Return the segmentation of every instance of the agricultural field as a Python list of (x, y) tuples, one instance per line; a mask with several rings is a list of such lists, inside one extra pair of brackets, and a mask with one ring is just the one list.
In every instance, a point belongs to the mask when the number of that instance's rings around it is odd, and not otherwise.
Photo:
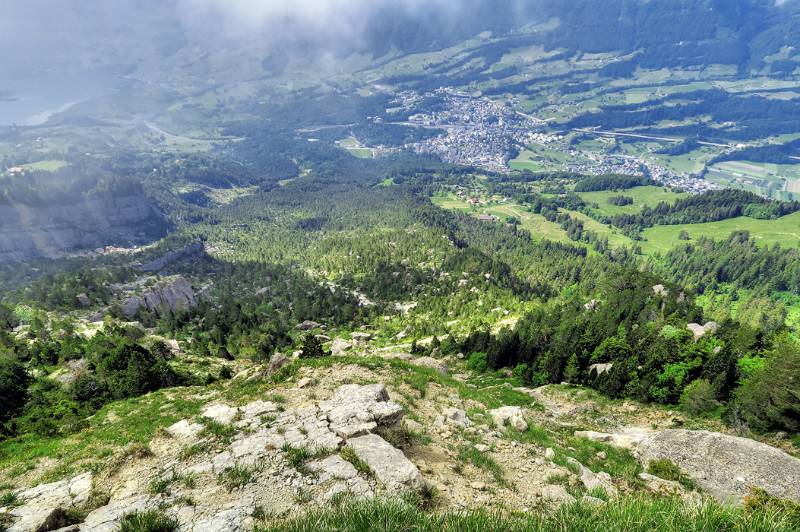
[(679, 234), (685, 229), (693, 240), (701, 236), (722, 240), (728, 238), (732, 232), (745, 230), (750, 232), (752, 238), (765, 245), (779, 244), (784, 247), (795, 247), (800, 248), (800, 211), (776, 220), (762, 220), (745, 217), (741, 217), (715, 222), (681, 225), (657, 226), (645, 230), (642, 235), (646, 240), (639, 243), (646, 254), (662, 253), (681, 243), (686, 243), (679, 239)]
[(503, 204), (494, 202), (484, 206), (473, 206), (451, 194), (434, 196), (432, 200), (434, 204), (445, 209), (461, 211), (476, 216), (483, 214), (495, 215), (501, 222), (510, 217), (517, 217), (520, 221), (520, 228), (529, 231), (535, 239), (545, 239), (562, 242), (568, 242), (569, 238), (561, 226), (545, 219), (542, 215), (529, 212), (521, 205), (513, 203)]
[(363, 146), (358, 140), (353, 137), (349, 137), (337, 142), (340, 147), (345, 149), (352, 155), (359, 158), (371, 158), (373, 155), (372, 150)]
[(529, 170), (535, 172), (560, 170), (567, 164), (572, 162), (573, 157), (568, 153), (564, 151), (537, 144), (532, 144), (515, 158), (509, 162), (511, 168), (519, 170)]
[(23, 169), (34, 171), (42, 171), (53, 172), (58, 170), (63, 167), (68, 165), (67, 161), (54, 159), (52, 160), (45, 160), (27, 164), (21, 165)]
[(759, 194), (783, 200), (800, 198), (800, 165), (785, 165), (745, 161), (725, 161), (709, 167), (708, 179), (727, 187), (749, 190)]
[[(683, 193), (677, 193), (673, 191), (662, 187), (652, 186), (645, 186), (619, 191), (609, 191), (583, 192), (577, 193), (581, 198), (590, 203), (596, 203), (599, 207), (593, 210), (598, 214), (604, 216), (613, 216), (619, 214), (633, 214), (639, 212), (644, 206), (653, 207), (661, 202), (673, 202), (679, 198), (687, 196)], [(620, 195), (630, 197), (634, 201), (632, 205), (620, 206), (613, 205), (608, 202), (609, 198)]]

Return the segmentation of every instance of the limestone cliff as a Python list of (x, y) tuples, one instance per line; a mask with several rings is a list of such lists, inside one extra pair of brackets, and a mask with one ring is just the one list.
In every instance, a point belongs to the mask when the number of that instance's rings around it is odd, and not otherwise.
[(78, 203), (43, 206), (31, 206), (22, 204), (0, 205), (0, 263), (38, 257), (56, 257), (66, 252), (112, 245), (128, 245), (140, 243), (164, 236), (167, 225), (143, 195), (129, 195), (116, 197), (104, 195), (87, 198)]

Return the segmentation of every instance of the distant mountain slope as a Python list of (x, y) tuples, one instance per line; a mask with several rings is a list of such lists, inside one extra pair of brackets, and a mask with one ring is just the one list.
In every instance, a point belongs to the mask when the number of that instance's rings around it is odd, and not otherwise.
[[(789, 74), (800, 59), (793, 49), (800, 43), (799, 2), (766, 0), (545, 0), (529, 1), (457, 0), (424, 2), (354, 2), (343, 15), (327, 7), (335, 18), (318, 30), (303, 23), (311, 14), (280, 7), (273, 20), (266, 16), (245, 26), (247, 10), (265, 10), (258, 2), (238, 8), (217, 2), (130, 0), (92, 9), (97, 0), (83, 3), (79, 16), (72, 12), (60, 16), (65, 8), (51, 5), (61, 24), (44, 35), (21, 42), (13, 39), (13, 30), (0, 35), (0, 45), (13, 45), (16, 54), (1, 66), (2, 72), (24, 69), (93, 69), (113, 67), (117, 72), (147, 76), (148, 81), (159, 82), (186, 75), (199, 79), (208, 74), (213, 82), (253, 79), (281, 72), (292, 58), (329, 69), (348, 68), (343, 59), (353, 54), (376, 58), (399, 54), (442, 49), (488, 31), (496, 36), (525, 33), (530, 26), (557, 18), (559, 27), (537, 37), (545, 46), (585, 52), (637, 52), (635, 63), (649, 68), (719, 63), (740, 65), (742, 72), (771, 64), (775, 73)], [(34, 28), (30, 6), (5, 23), (21, 19)], [(198, 12), (209, 5), (215, 8), (204, 16)], [(242, 68), (230, 68), (233, 57)], [(278, 32), (273, 29), (279, 21), (285, 28)], [(220, 76), (219, 65), (226, 65)]]

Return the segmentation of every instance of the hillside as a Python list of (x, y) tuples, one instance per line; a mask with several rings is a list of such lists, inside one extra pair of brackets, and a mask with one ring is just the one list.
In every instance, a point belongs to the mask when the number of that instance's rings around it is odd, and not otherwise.
[(0, 71), (0, 370), (0, 532), (110, 532), (376, 530), (798, 530), (800, 523), (800, 65), (797, 23), (800, 2), (763, 0), (599, 0), (512, 2), (481, 0), (311, 0), (298, 2), (193, 0), (64, 3), (11, 0), (0, 22), (0, 43), (15, 51)]
[[(126, 513), (173, 515), (182, 530), (291, 527), (307, 508), (348, 505), (357, 500), (401, 496), (407, 505), (424, 509), (463, 507), (526, 512), (531, 523), (580, 522), (582, 512), (600, 512), (595, 517), (621, 527), (627, 511), (666, 504), (668, 515), (636, 526), (637, 531), (675, 518), (709, 492), (724, 502), (750, 493), (730, 478), (745, 474), (750, 486), (782, 487), (781, 495), (797, 499), (795, 478), (800, 461), (761, 444), (712, 433), (719, 451), (732, 453), (733, 461), (711, 454), (694, 458), (715, 472), (707, 478), (682, 461), (682, 447), (666, 443), (687, 431), (668, 428), (693, 421), (662, 409), (605, 400), (580, 387), (512, 388), (512, 379), (494, 378), (489, 382), (467, 370), (459, 359), (415, 358), (401, 351), (364, 349), (363, 344), (337, 340), (341, 354), (326, 360), (272, 362), (266, 366), (240, 367), (233, 379), (210, 387), (159, 392), (100, 410), (81, 434), (81, 445), (65, 441), (55, 447), (31, 440), (19, 445), (7, 466), (27, 471), (15, 482), (62, 477), (71, 478), (68, 496), (63, 483), (52, 483), (19, 494), (10, 511), (12, 530), (29, 530), (44, 522), (63, 525), (79, 522), (79, 530), (107, 530)], [(701, 510), (722, 522), (748, 524), (764, 518), (766, 509), (754, 509), (749, 513), (726, 510), (707, 500)], [(657, 464), (678, 461), (691, 475), (662, 479)], [(763, 458), (772, 478), (750, 477), (751, 460), (753, 451)], [(44, 468), (54, 449), (69, 467)], [(602, 436), (597, 430), (622, 430), (626, 443)], [(627, 423), (646, 424), (640, 436), (626, 430)], [(791, 529), (789, 520), (772, 522), (776, 529)], [(136, 425), (124, 421), (135, 414)], [(369, 511), (387, 512), (380, 505)]]

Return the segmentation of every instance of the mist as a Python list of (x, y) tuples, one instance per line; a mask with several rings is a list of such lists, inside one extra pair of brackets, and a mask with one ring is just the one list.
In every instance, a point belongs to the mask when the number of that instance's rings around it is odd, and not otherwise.
[(0, 47), (7, 52), (0, 66), (0, 74), (11, 75), (56, 69), (131, 68), (143, 63), (159, 61), (187, 45), (210, 49), (222, 45), (255, 45), (266, 51), (301, 46), (304, 52), (319, 50), (341, 54), (364, 51), (380, 56), (395, 48), (420, 48), (446, 44), (487, 30), (494, 31), (504, 30), (532, 11), (532, 2), (474, 0), (241, 0), (50, 0), (5, 0), (0, 8)]

